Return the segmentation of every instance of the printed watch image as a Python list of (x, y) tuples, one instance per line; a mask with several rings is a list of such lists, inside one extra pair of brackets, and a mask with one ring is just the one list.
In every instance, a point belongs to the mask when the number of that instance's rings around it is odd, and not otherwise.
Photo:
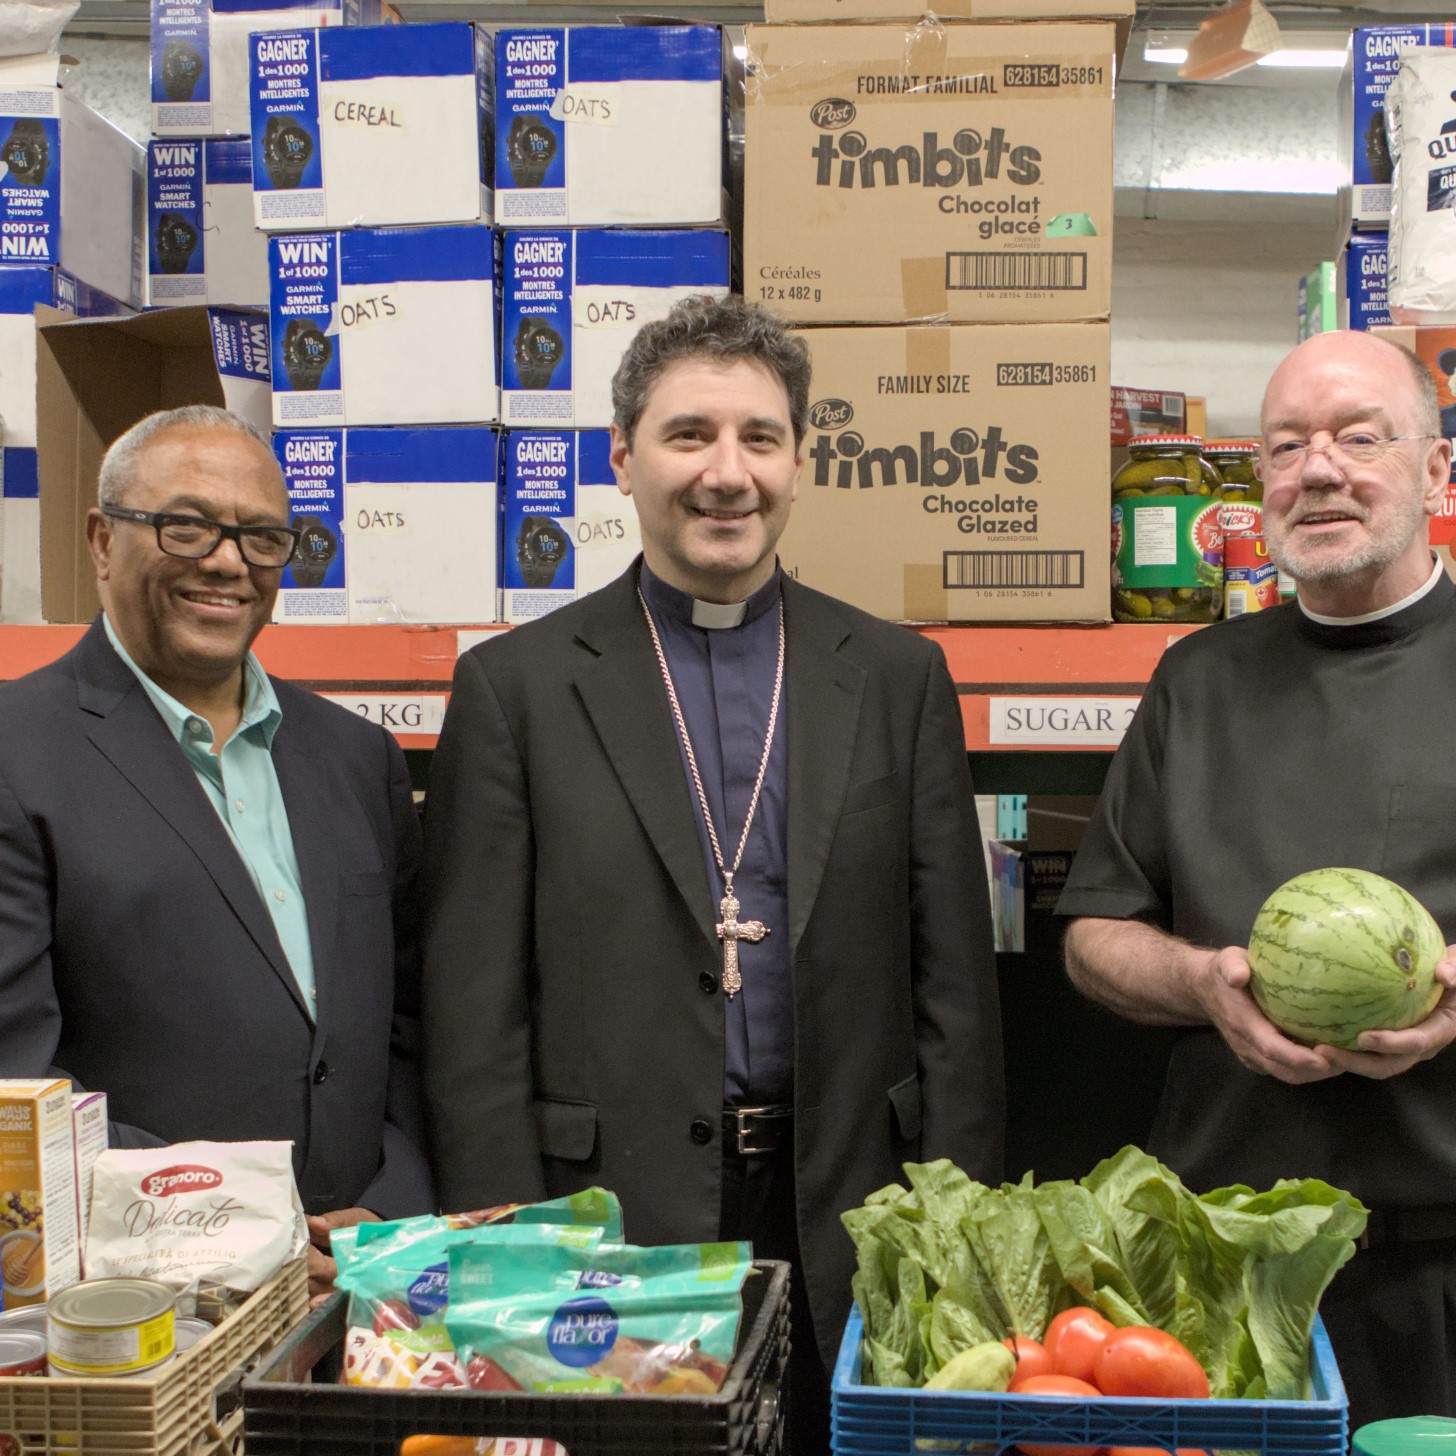
[(542, 515), (527, 515), (522, 520), (516, 543), (516, 554), (523, 585), (528, 588), (545, 588), (550, 586), (560, 566), (566, 559), (570, 549), (568, 538), (552, 518)]
[(163, 48), (161, 58), (161, 80), (166, 97), (169, 102), (185, 102), (191, 100), (204, 68), (204, 60), (199, 51), (186, 40), (175, 38), (167, 41)]
[(518, 114), (514, 119), (507, 137), (507, 156), (515, 187), (534, 188), (542, 185), (546, 171), (556, 154), (558, 144), (554, 132), (538, 114)]
[(545, 389), (549, 384), (553, 373), (564, 355), (564, 339), (543, 316), (527, 315), (520, 319), (514, 343), (514, 359), (521, 386), (526, 389)]
[(315, 142), (311, 134), (292, 117), (274, 115), (270, 117), (264, 132), (262, 147), (265, 165), (271, 184), (279, 190), (296, 188), (300, 183), (304, 171), (314, 152)]
[(180, 274), (185, 272), (198, 242), (199, 234), (191, 222), (182, 214), (168, 211), (158, 215), (154, 246), (162, 274)]
[(292, 319), (285, 330), (282, 348), (284, 365), (292, 388), (299, 390), (315, 390), (319, 388), (322, 375), (333, 357), (333, 344), (313, 319)]
[(1378, 184), (1389, 184), (1393, 179), (1393, 163), (1389, 149), (1383, 111), (1376, 111), (1371, 115), (1365, 138), (1367, 163), (1372, 181)]
[(45, 181), (50, 165), (49, 143), (42, 123), (36, 118), (18, 118), (0, 150), (0, 161), (4, 162), (11, 177), (24, 186), (41, 186)]
[(293, 516), (292, 527), (302, 533), (290, 562), (296, 585), (301, 588), (315, 588), (323, 586), (329, 567), (338, 551), (338, 538), (324, 519), (311, 513)]

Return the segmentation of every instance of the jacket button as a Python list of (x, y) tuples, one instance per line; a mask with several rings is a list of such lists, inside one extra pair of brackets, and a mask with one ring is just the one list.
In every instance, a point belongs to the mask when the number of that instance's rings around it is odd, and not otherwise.
[(712, 1138), (712, 1128), (709, 1122), (703, 1119), (697, 1119), (692, 1122), (690, 1129), (690, 1136), (695, 1143), (702, 1145), (709, 1143)]
[(315, 1085), (322, 1085), (328, 1078), (331, 1070), (325, 1061), (320, 1061), (314, 1071), (312, 1080)]
[(705, 994), (712, 995), (718, 991), (719, 985), (717, 977), (706, 971), (700, 974), (699, 983), (701, 991)]

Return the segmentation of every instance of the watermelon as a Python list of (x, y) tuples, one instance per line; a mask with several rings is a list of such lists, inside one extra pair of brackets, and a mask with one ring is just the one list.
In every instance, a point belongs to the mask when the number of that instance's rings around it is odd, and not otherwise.
[(1250, 989), (1262, 1012), (1287, 1035), (1302, 1042), (1353, 1049), (1362, 1031), (1408, 1027), (1427, 1017), (1442, 993), (1433, 973), (1445, 952), (1445, 938), (1435, 920), (1415, 898), (1394, 882), (1361, 869), (1333, 868), (1301, 873), (1272, 892), (1257, 915), (1249, 941)]

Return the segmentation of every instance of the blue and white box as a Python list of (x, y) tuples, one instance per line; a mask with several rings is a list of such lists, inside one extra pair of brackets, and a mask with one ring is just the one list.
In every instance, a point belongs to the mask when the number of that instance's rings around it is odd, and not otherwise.
[(0, 425), (4, 425), (0, 453), (0, 621), (37, 623), (42, 620), (40, 589), (40, 522), (37, 459), (36, 343), (35, 306), (43, 305), (82, 317), (125, 316), (132, 311), (125, 305), (84, 285), (61, 270), (39, 266), (0, 267)]
[(1338, 323), (1342, 329), (1361, 330), (1390, 326), (1393, 322), (1388, 309), (1387, 292), (1388, 249), (1386, 233), (1369, 232), (1350, 234), (1337, 273)]
[[(342, 581), (350, 624), (487, 624), (496, 621), (499, 511), (497, 431), (489, 426), (419, 428), (367, 428), (279, 432), (274, 446), (295, 502), (294, 526), (301, 516), (319, 516), (319, 522), (306, 522), (327, 552), (324, 530), (337, 531), (342, 551)], [(318, 620), (311, 615), (322, 605), (331, 621), (337, 604), (291, 593), (319, 591), (284, 581), (274, 617), (283, 621)], [(315, 509), (321, 498), (330, 505), (322, 514)], [(337, 527), (331, 507), (338, 500)]]
[(688, 25), (501, 29), (496, 36), (496, 222), (513, 227), (616, 225), (645, 226), (714, 224), (722, 217), (722, 167), (724, 124), (722, 37), (717, 27)]
[(273, 612), (273, 621), (330, 625), (348, 625), (346, 558), (343, 547), (344, 525), (344, 479), (342, 469), (342, 431), (292, 431), (273, 434), (273, 445), (289, 494), (290, 524), (301, 533), (293, 558), (283, 570)]
[(1389, 224), (1393, 163), (1385, 127), (1384, 98), (1398, 70), (1401, 52), (1410, 47), (1456, 47), (1456, 22), (1432, 22), (1373, 26), (1357, 29), (1351, 35), (1340, 85), (1339, 157), (1341, 174), (1339, 197), (1339, 228), (1382, 229)]
[(502, 452), (501, 621), (514, 624), (532, 620), (607, 584), (626, 570), (641, 549), (640, 528), (632, 501), (618, 490), (610, 459), (611, 437), (607, 430), (508, 431)]
[(27, 263), (62, 267), (77, 279), (127, 305), (141, 306), (144, 286), (141, 235), (144, 219), (144, 149), (57, 84), (59, 58), (52, 55), (26, 58), (0, 66), (0, 264)]
[(147, 215), (148, 301), (153, 306), (201, 303), (267, 308), (269, 300), (267, 237), (253, 227), (251, 148), (248, 138), (165, 138), (152, 141), (148, 149)]
[(346, 25), (378, 25), (395, 13), (379, 0), (151, 0), (150, 55), (152, 133), (157, 136), (248, 136), (250, 124), (248, 41), (252, 33), (282, 29), (313, 29)]
[(664, 318), (676, 302), (693, 294), (727, 295), (731, 281), (728, 234), (715, 230), (607, 230), (507, 231), (502, 246), (501, 420), (507, 425), (606, 427), (612, 422), (611, 381), (626, 347), (644, 324)]
[(491, 221), (492, 197), (486, 148), (491, 83), (491, 36), (482, 28), (461, 22), (394, 27), (275, 32), (254, 36), (250, 42), (255, 226), (266, 231)]
[(406, 228), (272, 237), (269, 243), (273, 356), (273, 422), (279, 429), (312, 425), (490, 423), (499, 417), (493, 239), (491, 228), (479, 224), (458, 227)]
[(224, 398), (224, 407), (246, 419), (262, 431), (268, 431), (271, 417), (271, 358), (268, 316), (262, 312), (209, 306), (207, 313), (216, 369)]

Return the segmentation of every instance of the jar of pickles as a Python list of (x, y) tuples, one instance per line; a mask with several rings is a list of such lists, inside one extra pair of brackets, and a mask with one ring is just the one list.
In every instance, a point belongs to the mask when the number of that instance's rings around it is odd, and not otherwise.
[(1204, 458), (1215, 467), (1223, 482), (1221, 523), (1224, 534), (1262, 534), (1262, 503), (1263, 485), (1255, 469), (1260, 446), (1258, 441), (1220, 441), (1204, 445), (1202, 452)]
[(1116, 473), (1112, 482), (1112, 616), (1119, 623), (1212, 623), (1221, 616), (1223, 589), (1223, 549), (1219, 520), (1223, 482), (1217, 470), (1201, 455), (1202, 439), (1187, 434), (1135, 437), (1128, 446), (1130, 458)]

